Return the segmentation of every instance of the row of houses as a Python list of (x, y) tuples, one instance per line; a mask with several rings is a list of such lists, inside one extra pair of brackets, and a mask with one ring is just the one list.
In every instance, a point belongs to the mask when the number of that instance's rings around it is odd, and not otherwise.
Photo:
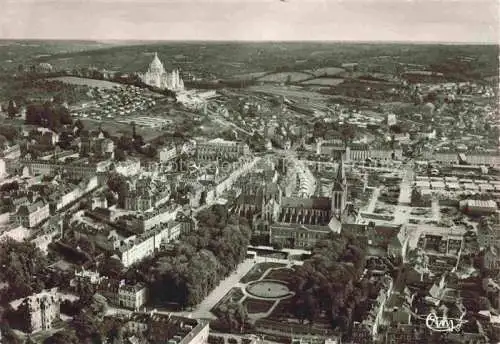
[(239, 161), (237, 167), (228, 174), (216, 185), (210, 188), (206, 192), (206, 203), (212, 203), (218, 198), (233, 187), (237, 180), (246, 174), (256, 166), (261, 159), (260, 157), (256, 157), (251, 160), (247, 158), (241, 158), (241, 157), (237, 160)]
[(31, 204), (25, 205), (20, 206), (16, 213), (12, 214), (10, 217), (11, 222), (22, 226), (26, 228), (32, 228), (38, 225), (50, 217), (50, 208), (49, 204), (40, 200)]
[(181, 209), (181, 206), (177, 204), (167, 204), (158, 209), (140, 214), (135, 218), (134, 225), (140, 232), (146, 232), (154, 228), (163, 224), (168, 223), (176, 219), (178, 214)]
[(497, 152), (493, 153), (483, 152), (468, 152), (450, 151), (438, 152), (426, 151), (422, 153), (422, 159), (427, 160), (434, 161), (446, 164), (457, 165), (463, 163), (471, 165), (498, 166), (500, 165), (500, 159)]
[(160, 226), (145, 233), (138, 235), (133, 235), (123, 240), (117, 237), (113, 242), (113, 249), (117, 252), (122, 263), (126, 268), (146, 258), (151, 256), (165, 245), (172, 241), (176, 240), (182, 232), (183, 226), (182, 222), (171, 221), (168, 223)]
[(83, 159), (76, 163), (70, 163), (58, 161), (39, 160), (21, 159), (18, 164), (20, 168), (27, 169), (28, 174), (33, 175), (53, 175), (62, 173), (69, 177), (75, 179), (95, 177), (100, 172), (104, 172), (108, 170), (111, 164), (109, 160), (95, 162), (91, 162), (85, 159)]
[(201, 162), (211, 162), (220, 159), (233, 160), (237, 160), (241, 157), (250, 154), (250, 150), (248, 145), (244, 143), (233, 141), (228, 141), (218, 138), (205, 142), (200, 142), (196, 144), (196, 159)]
[[(128, 335), (126, 339), (128, 343), (137, 343), (137, 335), (142, 336), (147, 334), (149, 342), (177, 344), (202, 344), (207, 343), (209, 332), (209, 323), (204, 321), (158, 313), (154, 311), (149, 313), (134, 312), (129, 315), (124, 326), (124, 332)], [(59, 292), (55, 287), (51, 290), (46, 290), (14, 302), (12, 307), (18, 312), (20, 321), (15, 324), (17, 329), (30, 334), (53, 329), (56, 323), (62, 320), (61, 313), (61, 303), (65, 300), (74, 301)], [(113, 292), (116, 296), (115, 300), (120, 306), (136, 310), (147, 302), (147, 288), (141, 284), (127, 284), (121, 281)], [(88, 272), (76, 273), (72, 282), (74, 286), (84, 283), (90, 283)], [(104, 288), (99, 285), (108, 283), (98, 276), (99, 280), (97, 290)]]
[(402, 160), (403, 156), (403, 150), (398, 146), (394, 147), (386, 146), (380, 146), (372, 147), (367, 144), (354, 144), (346, 146), (335, 141), (331, 143), (326, 141), (316, 143), (316, 154), (324, 156), (333, 157), (333, 159), (342, 159), (347, 162), (352, 161), (364, 161), (368, 159), (385, 160)]
[(49, 196), (48, 200), (39, 199), (30, 204), (28, 198), (24, 197), (19, 198), (13, 201), (15, 212), (10, 215), (10, 222), (20, 225), (26, 228), (31, 228), (35, 227), (48, 219), (51, 215), (83, 197), (85, 195), (99, 187), (97, 175), (92, 177), (73, 186), (65, 186), (64, 188)]
[(55, 206), (55, 210), (58, 211), (64, 208), (70, 204), (78, 200), (87, 194), (93, 191), (99, 187), (99, 181), (97, 176), (94, 176), (80, 182), (77, 186), (69, 186), (51, 195), (50, 198), (54, 200)]
[(70, 286), (77, 292), (82, 288), (91, 287), (92, 290), (106, 297), (107, 301), (117, 306), (137, 311), (147, 303), (148, 299), (147, 287), (141, 283), (128, 283), (124, 280), (120, 281), (111, 279), (105, 276), (102, 276), (96, 271), (85, 270), (83, 267), (81, 271), (75, 271), (74, 277), (70, 282)]

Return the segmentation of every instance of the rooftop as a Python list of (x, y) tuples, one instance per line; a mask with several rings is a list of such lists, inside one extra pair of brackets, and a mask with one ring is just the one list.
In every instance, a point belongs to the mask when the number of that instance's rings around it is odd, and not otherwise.
[(147, 287), (143, 284), (141, 283), (137, 283), (132, 285), (128, 284), (122, 285), (120, 286), (120, 290), (123, 290), (129, 292), (134, 292), (136, 293), (142, 290)]
[(282, 208), (299, 208), (310, 209), (331, 210), (331, 199), (327, 197), (304, 198), (294, 197), (283, 197), (282, 202)]
[(178, 344), (183, 344), (187, 343), (209, 324), (206, 322), (188, 318), (175, 316), (168, 314), (161, 314), (154, 312), (148, 313), (132, 313), (129, 321), (142, 323), (148, 326), (149, 330), (148, 332), (150, 341), (156, 343), (166, 343), (170, 341), (174, 341)]
[(492, 208), (497, 208), (497, 205), (495, 201), (493, 200), (466, 200), (467, 204), (469, 207)]

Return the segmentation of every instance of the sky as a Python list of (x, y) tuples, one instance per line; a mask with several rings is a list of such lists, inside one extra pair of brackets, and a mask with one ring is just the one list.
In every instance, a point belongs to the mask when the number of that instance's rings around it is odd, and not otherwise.
[(496, 43), (500, 41), (499, 1), (493, 0), (284, 0), (198, 0), (0, 0), (0, 39), (74, 39), (97, 40), (166, 40), (271, 41), (386, 41)]

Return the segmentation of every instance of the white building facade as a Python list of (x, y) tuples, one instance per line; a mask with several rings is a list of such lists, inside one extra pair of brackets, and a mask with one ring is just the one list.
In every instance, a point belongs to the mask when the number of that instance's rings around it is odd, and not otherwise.
[(147, 300), (147, 288), (143, 284), (137, 283), (138, 284), (130, 285), (122, 284), (119, 288), (118, 292), (119, 304), (122, 308), (123, 307), (130, 309), (137, 310), (146, 304)]
[(182, 79), (178, 70), (176, 69), (171, 72), (167, 72), (164, 67), (156, 52), (153, 60), (150, 64), (147, 72), (138, 74), (140, 78), (145, 84), (162, 89), (166, 89), (174, 91), (180, 91), (184, 90), (184, 83)]

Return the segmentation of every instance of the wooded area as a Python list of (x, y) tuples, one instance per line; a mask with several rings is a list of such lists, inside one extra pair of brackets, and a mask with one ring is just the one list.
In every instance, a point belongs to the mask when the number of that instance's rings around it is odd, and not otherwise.
[(218, 284), (221, 280), (228, 276), (245, 257), (251, 234), (251, 230), (246, 220), (229, 215), (225, 206), (217, 205), (201, 212), (197, 215), (199, 228), (196, 232), (184, 235), (179, 238), (179, 242), (171, 251), (162, 253), (153, 259), (147, 260), (132, 268), (128, 277), (146, 282), (150, 289), (151, 301), (156, 304), (177, 303), (182, 308), (195, 306), (203, 300)]

